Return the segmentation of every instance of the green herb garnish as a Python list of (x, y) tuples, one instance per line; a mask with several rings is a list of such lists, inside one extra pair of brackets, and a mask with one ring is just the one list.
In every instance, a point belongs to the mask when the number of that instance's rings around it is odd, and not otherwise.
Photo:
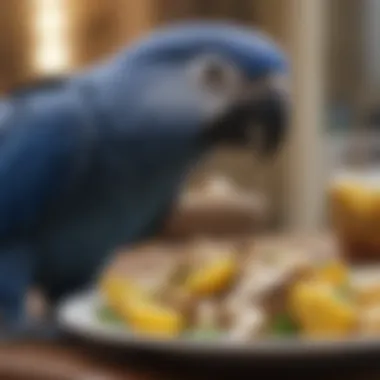
[(352, 298), (352, 290), (350, 286), (350, 284), (345, 284), (336, 289), (335, 293), (338, 298), (343, 301), (350, 301)]
[(183, 337), (188, 338), (196, 340), (212, 340), (217, 339), (223, 336), (223, 332), (219, 330), (210, 328), (208, 329), (197, 329), (189, 331)]
[(103, 306), (98, 310), (97, 315), (100, 321), (106, 324), (117, 325), (125, 325), (124, 321), (116, 314), (113, 310), (106, 306)]
[(273, 319), (271, 327), (272, 332), (277, 336), (292, 336), (297, 335), (299, 329), (297, 325), (291, 317), (287, 314), (279, 314)]

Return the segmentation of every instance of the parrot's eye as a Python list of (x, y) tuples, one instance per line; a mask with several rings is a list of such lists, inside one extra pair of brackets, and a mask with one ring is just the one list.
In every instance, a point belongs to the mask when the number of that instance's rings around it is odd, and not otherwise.
[(219, 90), (225, 88), (226, 84), (230, 81), (228, 69), (219, 62), (215, 61), (210, 61), (204, 66), (202, 74), (203, 76), (202, 80), (205, 86), (212, 89)]
[(198, 81), (205, 91), (212, 94), (227, 95), (227, 94), (232, 96), (240, 89), (241, 81), (238, 72), (235, 67), (225, 60), (218, 57), (203, 57), (202, 59), (194, 63), (195, 74)]

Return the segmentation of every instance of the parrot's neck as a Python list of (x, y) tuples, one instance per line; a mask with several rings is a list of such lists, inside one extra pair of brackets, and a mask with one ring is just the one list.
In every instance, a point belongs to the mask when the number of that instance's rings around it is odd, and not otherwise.
[(137, 79), (133, 74), (132, 65), (132, 59), (127, 52), (120, 57), (104, 64), (96, 66), (86, 74), (79, 77), (79, 86), (85, 102), (93, 113), (92, 118), (102, 140), (121, 147), (126, 143), (136, 142), (136, 144), (147, 143), (151, 146), (172, 147), (176, 146), (180, 149), (186, 146), (193, 151), (202, 147), (199, 137), (200, 131), (195, 128), (185, 128), (184, 124), (188, 121), (180, 118), (173, 123), (173, 119), (162, 117), (157, 118), (154, 112), (150, 112), (143, 100), (141, 95), (141, 78)]

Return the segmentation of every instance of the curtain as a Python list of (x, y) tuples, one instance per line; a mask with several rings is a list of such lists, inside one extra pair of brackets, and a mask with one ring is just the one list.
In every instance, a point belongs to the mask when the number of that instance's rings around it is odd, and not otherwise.
[(25, 21), (27, 10), (25, 1), (0, 1), (0, 93), (9, 89), (13, 84), (25, 81), (28, 74), (28, 54), (29, 38), (27, 28)]
[(158, 9), (157, 19), (158, 23), (166, 23), (179, 20), (198, 19), (225, 19), (234, 20), (243, 23), (252, 23), (253, 15), (253, 2), (249, 0), (195, 0), (157, 0), (158, 5), (157, 9)]
[[(65, 4), (65, 11), (70, 22), (67, 32), (69, 36), (69, 46), (72, 58), (72, 71), (101, 59), (105, 58), (158, 25), (180, 20), (200, 18), (209, 19), (227, 19), (250, 24), (254, 24), (257, 4), (265, 3), (269, 1), (284, 1), (281, 0), (137, 0), (63, 0)], [(28, 7), (36, 0), (0, 1), (0, 74), (0, 90), (21, 82), (40, 78), (29, 78), (33, 50), (32, 31), (33, 15)]]

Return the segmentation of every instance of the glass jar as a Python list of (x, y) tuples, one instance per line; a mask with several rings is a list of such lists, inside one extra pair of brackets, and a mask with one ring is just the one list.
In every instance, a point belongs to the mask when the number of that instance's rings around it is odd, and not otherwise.
[(338, 235), (339, 240), (343, 247), (343, 252), (353, 261), (366, 261), (376, 259), (380, 259), (380, 170), (377, 174), (369, 170), (367, 171), (341, 173), (332, 183), (329, 199), (330, 203), (330, 213), (333, 229)]
[(342, 159), (343, 165), (333, 173), (328, 196), (330, 220), (332, 224), (333, 232), (337, 234), (339, 242), (342, 247), (342, 252), (351, 262), (366, 262), (380, 260), (380, 164), (379, 160), (380, 144), (380, 133), (366, 130), (361, 133), (351, 137), (347, 142)]

